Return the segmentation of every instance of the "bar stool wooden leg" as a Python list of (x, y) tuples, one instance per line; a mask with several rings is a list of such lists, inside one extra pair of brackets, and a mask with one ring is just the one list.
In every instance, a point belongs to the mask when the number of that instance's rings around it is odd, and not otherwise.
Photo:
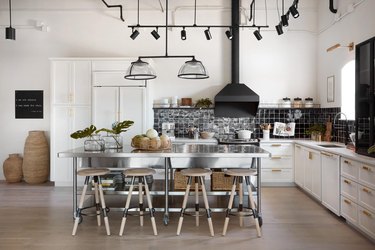
[(199, 226), (199, 184), (198, 177), (195, 177), (195, 212), (196, 222), (196, 226)]
[[(239, 204), (238, 211), (241, 213), (243, 210), (243, 177), (238, 177), (239, 179)], [(243, 217), (241, 216), (239, 216), (239, 221), (240, 227), (243, 227)]]
[(180, 214), (180, 216), (177, 229), (177, 235), (180, 235), (181, 230), (184, 217), (184, 213), (187, 205), (187, 202), (189, 194), (192, 178), (190, 175), (188, 178), (186, 189), (185, 192), (182, 206)]
[(139, 210), (140, 220), (140, 226), (143, 226), (144, 223), (142, 222), (144, 221), (143, 218), (144, 213), (143, 202), (143, 193), (142, 186), (141, 177), (139, 177), (139, 189), (138, 187), (139, 193), (139, 208), (140, 212)]
[(101, 179), (99, 175), (98, 177), (99, 188), (99, 192), (102, 208), (103, 216), (106, 229), (107, 235), (110, 235), (110, 229), (109, 224), (108, 217), (106, 209), (106, 206), (104, 198), (103, 189), (101, 182)]
[(83, 207), (84, 200), (88, 185), (90, 177), (88, 176), (86, 176), (85, 179), (83, 190), (81, 195), (79, 205), (77, 210), (76, 213), (75, 221), (72, 233), (73, 236), (76, 235), (77, 228), (81, 217), (81, 211)]
[(226, 212), (226, 216), (223, 229), (222, 235), (225, 236), (226, 234), (229, 221), (230, 217), (230, 212), (232, 208), (233, 204), (235, 191), (236, 187), (237, 177), (235, 176), (234, 175), (232, 188), (231, 190), (230, 197), (227, 210)]
[(131, 198), (134, 186), (135, 177), (132, 177), (131, 184), (129, 188), (129, 190), (126, 202), (125, 207), (123, 214), (123, 217), (121, 223), (119, 235), (122, 236), (123, 234), (124, 229), (128, 213), (128, 212), (130, 205)]
[(98, 180), (96, 176), (94, 176), (94, 192), (95, 202), (96, 210), (97, 222), (98, 226), (101, 226), (101, 215), (100, 200), (98, 188)]
[(150, 217), (153, 230), (154, 234), (154, 235), (158, 235), (155, 221), (154, 212), (155, 211), (152, 205), (151, 197), (150, 194), (148, 185), (146, 180), (146, 176), (143, 176), (143, 182), (145, 189), (145, 191), (149, 208), (150, 212)]
[(209, 208), (207, 195), (204, 183), (204, 178), (200, 176), (199, 178), (201, 182), (202, 192), (203, 197), (206, 211), (207, 215), (207, 218), (210, 231), (211, 236), (214, 236), (214, 233), (212, 221), (210, 208)]
[(252, 193), (250, 182), (249, 176), (246, 176), (245, 178), (249, 196), (250, 204), (251, 209), (252, 209), (255, 222), (257, 233), (259, 238), (260, 236), (261, 238), (261, 233), (258, 218), (258, 216), (255, 211), (256, 211), (256, 209), (254, 199)]

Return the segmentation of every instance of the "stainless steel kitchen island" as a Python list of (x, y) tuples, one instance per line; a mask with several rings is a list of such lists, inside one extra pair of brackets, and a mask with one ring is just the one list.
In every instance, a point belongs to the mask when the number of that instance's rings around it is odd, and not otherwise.
[(73, 158), (73, 217), (77, 209), (77, 173), (78, 159), (80, 159), (80, 167), (97, 167), (118, 168), (139, 167), (143, 166), (159, 168), (163, 167), (165, 171), (164, 178), (165, 178), (164, 187), (165, 204), (164, 211), (164, 224), (168, 224), (169, 218), (169, 204), (168, 200), (169, 194), (169, 171), (173, 168), (186, 168), (199, 167), (215, 169), (236, 168), (256, 168), (258, 173), (256, 184), (257, 188), (257, 209), (260, 216), (261, 210), (261, 194), (260, 190), (261, 158), (268, 158), (270, 153), (254, 145), (215, 145), (193, 144), (173, 144), (171, 149), (156, 151), (147, 151), (135, 149), (129, 146), (125, 146), (121, 149), (116, 150), (94, 151), (84, 151), (84, 148), (78, 148), (58, 153), (58, 157), (63, 158)]

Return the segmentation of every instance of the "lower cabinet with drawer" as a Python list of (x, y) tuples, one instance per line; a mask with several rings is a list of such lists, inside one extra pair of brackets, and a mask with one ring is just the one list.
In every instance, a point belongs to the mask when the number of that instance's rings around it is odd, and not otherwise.
[(340, 201), (341, 207), (341, 216), (345, 218), (346, 220), (373, 239), (375, 239), (375, 191), (374, 187), (375, 181), (375, 166), (370, 166), (357, 161), (355, 161), (342, 157), (341, 160), (341, 177), (340, 175), (341, 191)]
[(293, 145), (292, 143), (282, 142), (283, 143), (267, 142), (261, 142), (260, 147), (267, 151), (271, 153), (271, 158), (266, 159), (262, 159), (262, 171), (261, 169), (262, 178), (261, 176), (262, 185), (277, 186), (285, 186), (294, 185), (294, 176)]

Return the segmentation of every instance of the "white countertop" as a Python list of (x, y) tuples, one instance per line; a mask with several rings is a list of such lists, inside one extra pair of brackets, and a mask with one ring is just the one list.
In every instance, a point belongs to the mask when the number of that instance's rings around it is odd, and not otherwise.
[(218, 144), (218, 142), (216, 138), (206, 139), (198, 138), (200, 139), (184, 138), (179, 137), (172, 140), (173, 145), (174, 144), (184, 143), (193, 144)]
[[(375, 158), (365, 156), (358, 154), (351, 150), (347, 149), (345, 144), (336, 142), (315, 141), (302, 139), (283, 139), (275, 138), (277, 139), (272, 139), (265, 141), (261, 139), (261, 143), (293, 143), (311, 148), (319, 151), (323, 151), (334, 154), (342, 156), (352, 160), (358, 161), (366, 164), (375, 165)], [(319, 146), (319, 145), (323, 145), (321, 144), (332, 144), (339, 145), (342, 147), (334, 148), (327, 148)]]

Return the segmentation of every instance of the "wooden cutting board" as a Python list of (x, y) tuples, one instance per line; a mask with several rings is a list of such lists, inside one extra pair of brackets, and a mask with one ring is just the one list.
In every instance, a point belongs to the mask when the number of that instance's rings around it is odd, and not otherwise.
[(329, 142), (331, 141), (332, 127), (332, 123), (329, 115), (328, 120), (326, 123), (326, 131), (324, 137), (324, 141), (328, 141)]

